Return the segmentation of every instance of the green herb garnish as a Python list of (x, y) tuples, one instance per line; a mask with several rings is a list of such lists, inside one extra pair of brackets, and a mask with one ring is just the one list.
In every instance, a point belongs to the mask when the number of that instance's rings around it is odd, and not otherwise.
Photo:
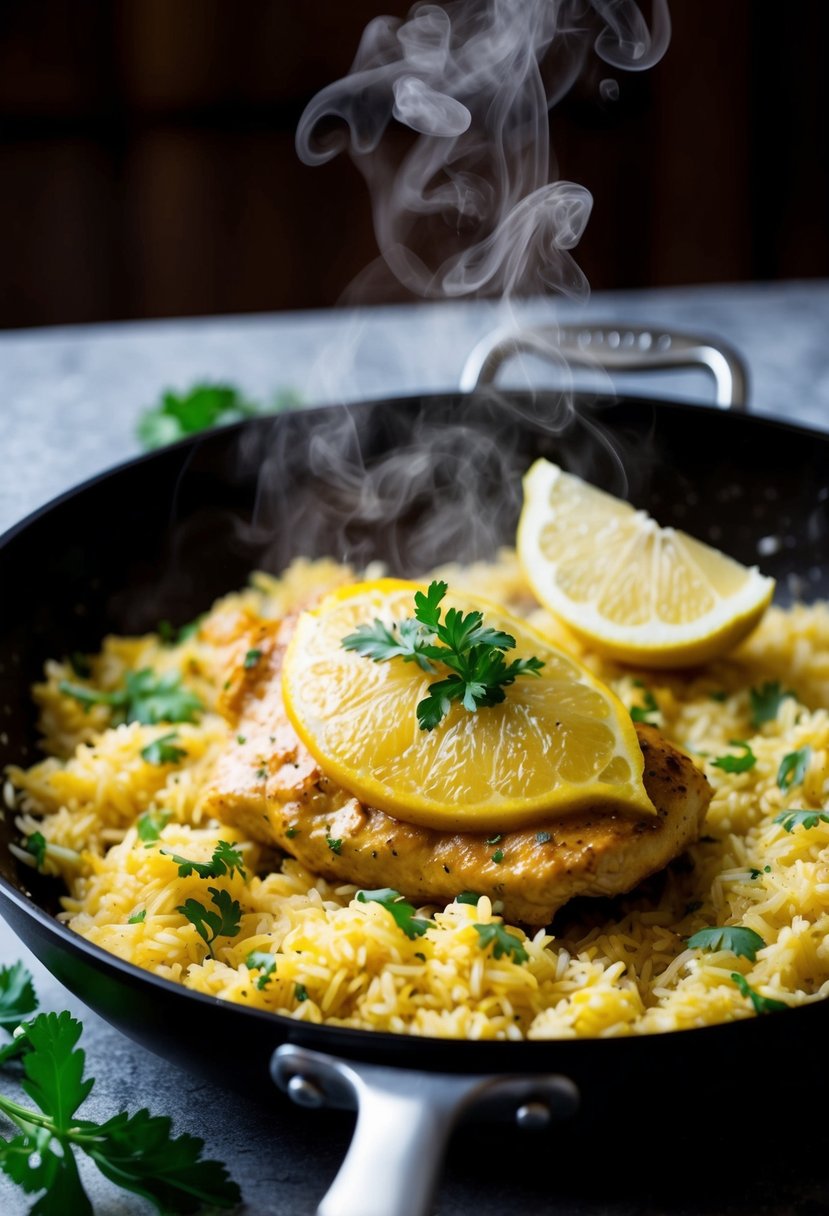
[(161, 736), (145, 747), (141, 749), (141, 757), (147, 762), (159, 766), (167, 764), (176, 764), (188, 755), (187, 750), (174, 744), (179, 735), (174, 731)]
[(200, 863), (178, 855), (167, 849), (159, 849), (162, 854), (169, 857), (178, 867), (178, 875), (185, 878), (194, 873), (203, 879), (217, 878), (226, 875), (232, 878), (237, 871), (243, 880), (247, 879), (242, 853), (226, 841), (220, 840), (215, 846), (210, 862)]
[(758, 728), (767, 721), (771, 721), (777, 718), (782, 701), (788, 697), (797, 697), (793, 690), (784, 690), (779, 681), (766, 681), (758, 688), (752, 688), (750, 692), (751, 722), (754, 727)]
[(299, 830), (295, 827), (288, 827), (285, 831), (285, 835), (287, 839), (292, 839), (298, 834)]
[(703, 928), (687, 939), (688, 948), (712, 951), (727, 950), (735, 955), (745, 957), (752, 962), (756, 960), (756, 951), (765, 945), (764, 939), (757, 932), (742, 926), (718, 926)]
[(762, 869), (755, 867), (751, 867), (749, 871), (749, 877), (753, 880), (760, 878), (762, 874), (771, 873), (771, 865), (765, 865)]
[(129, 917), (127, 923), (132, 924), (143, 923), (146, 918), (146, 909), (142, 909), (131, 917)]
[(711, 761), (711, 766), (729, 773), (740, 773), (748, 771), (755, 766), (757, 759), (750, 746), (745, 740), (730, 740), (730, 746), (740, 748), (743, 755), (725, 755)]
[(306, 987), (302, 983), (297, 983), (295, 986), (295, 999), (300, 1003), (309, 999), (309, 995)]
[(465, 891), (455, 897), (455, 902), (461, 904), (476, 906), (481, 897), (478, 893), (471, 891)]
[(0, 1026), (10, 1031), (14, 1030), (28, 1015), (36, 1010), (38, 1003), (31, 975), (22, 963), (18, 962), (10, 966), (5, 966), (0, 969)]
[(642, 690), (641, 705), (633, 706), (630, 710), (630, 716), (633, 722), (653, 724), (653, 715), (660, 713), (660, 708), (652, 691), (640, 680), (635, 680), (634, 685)]
[(730, 978), (736, 984), (743, 996), (749, 998), (757, 1014), (761, 1015), (784, 1010), (788, 1008), (785, 1003), (775, 999), (763, 997), (750, 986), (744, 976), (738, 973), (731, 973)]
[(145, 844), (149, 844), (159, 839), (161, 832), (171, 818), (171, 812), (153, 809), (143, 813), (137, 821), (137, 835)]
[(357, 901), (363, 903), (376, 902), (389, 911), (398, 927), (411, 939), (422, 936), (433, 923), (429, 920), (415, 916), (415, 909), (413, 905), (407, 902), (401, 893), (391, 888), (370, 890), (361, 890), (357, 892), (356, 897)]
[(199, 698), (191, 691), (181, 686), (181, 677), (176, 673), (157, 674), (150, 668), (128, 673), (123, 688), (109, 692), (61, 681), (58, 691), (77, 700), (87, 709), (95, 705), (105, 705), (111, 707), (113, 724), (135, 721), (144, 724), (155, 724), (161, 722), (194, 722), (204, 707)]
[(812, 749), (808, 744), (799, 749), (786, 754), (781, 761), (777, 775), (777, 786), (784, 791), (789, 789), (794, 785), (802, 783), (806, 775), (812, 757)]
[(243, 663), (243, 667), (247, 670), (254, 668), (258, 663), (262, 656), (262, 651), (256, 648), (247, 650)]
[(363, 625), (342, 640), (343, 647), (379, 662), (396, 657), (415, 662), (424, 672), (438, 674), (437, 662), (449, 668), (453, 674), (429, 685), (429, 694), (415, 707), (420, 729), (431, 730), (441, 722), (453, 701), (458, 701), (470, 712), (502, 702), (505, 698), (505, 688), (522, 675), (537, 676), (544, 665), (538, 658), (516, 659), (507, 664), (504, 652), (515, 647), (515, 638), (509, 634), (484, 626), (482, 612), (474, 611), (467, 614), (449, 607), (442, 622), (440, 604), (448, 590), (446, 582), (433, 581), (425, 594), (419, 590), (415, 594), (415, 617), (398, 621), (390, 628), (379, 620)]
[[(188, 1135), (171, 1138), (171, 1119), (140, 1110), (133, 1115), (123, 1112), (101, 1123), (77, 1117), (77, 1110), (93, 1090), (94, 1078), (85, 1077), (85, 1053), (76, 1047), (83, 1027), (67, 1010), (60, 1013), (42, 1013), (29, 1022), (18, 1022), (17, 1038), (0, 1053), (1, 1060), (22, 1057), (22, 1088), (35, 1105), (27, 1107), (0, 1094), (0, 1110), (20, 1131), (11, 1139), (0, 1138), (0, 1169), (28, 1195), (42, 1193), (30, 1211), (38, 1216), (90, 1216), (92, 1209), (80, 1177), (75, 1152), (82, 1150), (111, 1182), (148, 1200), (161, 1213), (191, 1213), (203, 1204), (225, 1208), (235, 1207), (241, 1198), (239, 1190), (221, 1163), (200, 1159), (204, 1141)], [(27, 996), (18, 1013), (26, 1014), (34, 996), (30, 978), (23, 968), (14, 981)]]
[(294, 389), (286, 388), (279, 390), (270, 404), (260, 405), (250, 400), (237, 388), (231, 385), (200, 383), (181, 394), (171, 391), (164, 392), (158, 404), (145, 410), (140, 416), (136, 431), (138, 440), (145, 449), (152, 450), (219, 425), (231, 424), (255, 416), (294, 408), (302, 402)]
[(45, 837), (41, 832), (37, 831), (28, 836), (25, 840), (23, 846), (27, 852), (31, 854), (35, 859), (37, 869), (42, 870), (45, 861), (47, 848), (47, 842)]
[(791, 833), (795, 827), (801, 827), (807, 830), (814, 828), (821, 822), (829, 823), (829, 811), (804, 809), (788, 809), (777, 814), (772, 821), (781, 825), (787, 833)]
[(490, 923), (485, 925), (477, 924), (473, 926), (479, 936), (481, 949), (486, 949), (491, 943), (493, 957), (497, 960), (505, 955), (518, 964), (524, 963), (528, 961), (529, 956), (520, 939), (499, 924)]
[(491, 859), (494, 863), (499, 864), (503, 863), (504, 855), (504, 851), (501, 849), (497, 849), (492, 855)]
[(264, 990), (276, 970), (277, 962), (273, 955), (264, 951), (251, 951), (246, 957), (246, 966), (250, 969), (258, 969), (260, 974), (257, 980), (257, 989)]
[(194, 925), (199, 935), (207, 943), (209, 956), (213, 958), (213, 945), (220, 936), (234, 937), (239, 931), (241, 915), (239, 902), (231, 899), (227, 891), (211, 887), (207, 890), (216, 909), (215, 913), (195, 899), (189, 899), (175, 909)]
[(536, 841), (541, 844), (548, 843), (552, 838), (551, 833), (547, 831), (540, 831), (536, 833)]
[(326, 842), (330, 850), (336, 855), (340, 855), (343, 842), (341, 838), (332, 838), (329, 836), (326, 837)]

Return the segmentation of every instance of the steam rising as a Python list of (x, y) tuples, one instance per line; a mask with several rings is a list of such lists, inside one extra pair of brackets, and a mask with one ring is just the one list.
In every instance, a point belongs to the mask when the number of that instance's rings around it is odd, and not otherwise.
[[(666, 0), (653, 0), (650, 28), (634, 0), (448, 0), (446, 4), (416, 3), (405, 20), (382, 16), (367, 25), (349, 75), (319, 92), (298, 123), (297, 151), (306, 164), (320, 164), (347, 149), (366, 179), (371, 193), (375, 231), (382, 259), (401, 284), (420, 297), (508, 296), (553, 291), (581, 300), (588, 296), (588, 283), (570, 253), (583, 234), (592, 206), (591, 193), (577, 183), (555, 180), (549, 145), (548, 110), (572, 87), (591, 50), (613, 69), (644, 70), (663, 56), (671, 33)], [(389, 131), (393, 119), (410, 133), (406, 148), (400, 148), (400, 129)]]

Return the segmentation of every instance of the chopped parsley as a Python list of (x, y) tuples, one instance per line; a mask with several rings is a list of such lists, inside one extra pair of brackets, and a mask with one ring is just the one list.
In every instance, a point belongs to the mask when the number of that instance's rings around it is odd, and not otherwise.
[(652, 691), (640, 680), (635, 680), (633, 684), (642, 690), (641, 705), (633, 706), (630, 710), (630, 715), (633, 722), (640, 723), (654, 724), (653, 715), (660, 713), (660, 707)]
[(343, 842), (341, 838), (333, 838), (327, 835), (326, 842), (330, 850), (336, 855), (340, 855)]
[(491, 859), (494, 863), (499, 864), (503, 863), (504, 855), (504, 851), (499, 848), (492, 855)]
[(300, 983), (295, 983), (295, 999), (301, 1003), (309, 999), (309, 995), (306, 986)]
[(212, 911), (195, 899), (188, 899), (176, 910), (195, 926), (197, 932), (207, 945), (209, 956), (213, 958), (213, 945), (218, 938), (224, 936), (233, 937), (240, 931), (241, 911), (238, 901), (232, 899), (227, 891), (211, 887), (207, 890), (217, 911)]
[(780, 763), (777, 775), (777, 784), (780, 789), (785, 791), (797, 784), (801, 784), (806, 776), (812, 755), (812, 749), (808, 744), (798, 749), (785, 755)]
[(288, 827), (285, 831), (285, 835), (287, 839), (292, 839), (299, 833), (299, 829), (295, 827)]
[(31, 854), (35, 859), (37, 869), (41, 870), (45, 862), (47, 847), (47, 842), (45, 837), (41, 832), (37, 831), (28, 836), (25, 841), (23, 846), (27, 852)]
[(756, 952), (765, 945), (764, 939), (752, 929), (741, 926), (715, 926), (702, 929), (687, 939), (688, 948), (712, 951), (728, 951), (739, 957), (744, 957), (753, 962), (756, 960)]
[(148, 844), (158, 840), (163, 829), (171, 818), (171, 812), (151, 809), (143, 813), (137, 821), (137, 832), (139, 839)]
[(237, 734), (236, 740), (239, 745), (244, 745), (247, 741), (245, 736), (241, 734)]
[(127, 673), (123, 688), (109, 692), (77, 685), (67, 681), (60, 681), (59, 691), (79, 701), (87, 710), (94, 705), (105, 705), (111, 707), (113, 725), (132, 721), (144, 724), (155, 724), (161, 722), (195, 722), (203, 709), (202, 702), (193, 692), (181, 686), (181, 676), (173, 672), (157, 675), (150, 667)]
[(491, 923), (473, 925), (479, 936), (480, 948), (485, 949), (492, 944), (492, 956), (497, 960), (505, 956), (509, 957), (514, 963), (521, 964), (527, 962), (529, 957), (520, 938), (507, 930), (500, 924)]
[(254, 668), (258, 663), (262, 656), (262, 652), (260, 649), (252, 648), (247, 651), (243, 661), (243, 667), (247, 670)]
[(257, 989), (262, 990), (267, 986), (276, 970), (277, 962), (273, 955), (264, 951), (251, 951), (246, 957), (246, 966), (250, 969), (258, 969), (260, 974), (257, 980)]
[(220, 840), (215, 846), (210, 862), (200, 863), (178, 855), (167, 849), (162, 848), (160, 852), (171, 859), (178, 867), (179, 877), (187, 878), (194, 873), (203, 879), (214, 879), (225, 875), (232, 878), (237, 871), (242, 879), (246, 881), (247, 877), (241, 852), (226, 841)]
[(765, 865), (762, 869), (755, 867), (751, 867), (749, 871), (749, 876), (751, 880), (755, 880), (761, 877), (762, 874), (771, 873), (771, 865)]
[(804, 809), (786, 809), (775, 816), (773, 822), (781, 825), (786, 832), (790, 833), (797, 827), (802, 827), (805, 831), (814, 828), (821, 822), (829, 823), (829, 811)]
[(489, 845), (495, 845), (499, 843), (502, 838), (502, 834), (497, 834), (490, 838), (487, 838), (485, 843)]
[(174, 744), (178, 737), (177, 732), (173, 731), (159, 737), (141, 750), (141, 757), (147, 762), (155, 765), (176, 764), (188, 755), (187, 750)]
[(433, 581), (426, 592), (415, 592), (415, 617), (398, 621), (390, 628), (377, 619), (371, 624), (360, 625), (356, 631), (342, 639), (342, 646), (378, 662), (397, 657), (416, 664), (428, 674), (438, 674), (437, 662), (450, 669), (451, 675), (430, 684), (427, 696), (417, 704), (416, 713), (421, 730), (432, 730), (443, 720), (454, 700), (471, 712), (501, 703), (505, 698), (505, 688), (522, 675), (538, 676), (544, 662), (535, 657), (506, 662), (504, 652), (515, 647), (515, 637), (484, 625), (482, 613), (476, 610), (467, 614), (449, 607), (442, 622), (440, 605), (448, 590), (446, 582)]
[(782, 701), (788, 697), (797, 697), (793, 690), (784, 690), (779, 681), (766, 681), (758, 688), (752, 688), (749, 693), (750, 701), (750, 716), (752, 725), (757, 729), (766, 722), (776, 720)]
[(748, 771), (756, 765), (757, 759), (748, 742), (741, 740), (730, 740), (730, 746), (738, 748), (742, 751), (741, 755), (727, 754), (711, 761), (712, 766), (728, 773), (740, 773)]
[(481, 897), (478, 893), (471, 891), (465, 891), (455, 897), (455, 902), (461, 904), (476, 906), (478, 903)]
[(423, 935), (433, 923), (429, 920), (415, 916), (416, 910), (412, 904), (408, 903), (400, 892), (390, 888), (371, 890), (361, 890), (357, 892), (356, 897), (357, 901), (363, 903), (376, 902), (386, 909), (392, 916), (398, 927), (412, 940)]
[(744, 976), (736, 972), (730, 974), (731, 980), (736, 984), (742, 995), (750, 999), (756, 1014), (761, 1015), (784, 1010), (788, 1008), (785, 1002), (763, 996), (755, 991), (748, 983)]
[(146, 916), (146, 909), (143, 909), (132, 916), (128, 918), (127, 924), (133, 924), (144, 923)]

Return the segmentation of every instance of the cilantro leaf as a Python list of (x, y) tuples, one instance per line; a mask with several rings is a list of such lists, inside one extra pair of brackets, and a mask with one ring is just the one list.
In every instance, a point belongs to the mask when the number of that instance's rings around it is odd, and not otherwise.
[(506, 661), (503, 652), (516, 646), (515, 638), (505, 632), (485, 626), (480, 611), (467, 613), (449, 607), (442, 622), (440, 605), (448, 590), (446, 582), (433, 581), (425, 592), (415, 591), (415, 618), (396, 622), (390, 627), (377, 619), (371, 624), (364, 624), (342, 639), (342, 646), (378, 662), (397, 657), (415, 662), (428, 674), (438, 674), (437, 663), (449, 668), (451, 675), (430, 684), (427, 695), (415, 706), (420, 729), (432, 731), (442, 720), (455, 700), (470, 712), (498, 704), (505, 699), (505, 688), (521, 676), (537, 676), (545, 664), (536, 657)]
[(199, 1159), (205, 1142), (188, 1134), (171, 1138), (171, 1120), (165, 1116), (154, 1116), (144, 1108), (130, 1115), (124, 1112), (95, 1128), (90, 1143), (81, 1145), (104, 1175), (118, 1185), (151, 1201), (160, 1212), (193, 1212), (204, 1205), (228, 1208), (235, 1206), (241, 1197), (238, 1186), (231, 1180), (224, 1165), (215, 1161)]
[(808, 744), (783, 756), (779, 767), (776, 780), (779, 788), (784, 791), (790, 789), (793, 785), (802, 783), (806, 775), (812, 757), (812, 749)]
[(174, 744), (178, 737), (177, 732), (173, 731), (159, 737), (145, 747), (141, 749), (141, 756), (146, 762), (159, 766), (167, 764), (175, 764), (188, 755), (187, 750)]
[(247, 877), (241, 852), (226, 841), (220, 840), (215, 846), (210, 862), (200, 863), (176, 854), (163, 847), (159, 852), (168, 857), (178, 866), (179, 877), (187, 878), (194, 873), (203, 879), (216, 878), (226, 875), (232, 878), (237, 871), (244, 881)]
[(217, 911), (210, 910), (197, 900), (191, 898), (175, 909), (195, 926), (197, 932), (207, 945), (209, 955), (213, 958), (213, 945), (220, 936), (234, 937), (240, 930), (241, 910), (238, 901), (231, 899), (227, 891), (211, 887), (207, 890)]
[(660, 707), (652, 691), (644, 685), (640, 679), (634, 682), (642, 690), (641, 705), (633, 706), (630, 710), (630, 716), (633, 722), (653, 724), (653, 715), (660, 713)]
[(250, 969), (258, 969), (260, 973), (257, 982), (257, 987), (260, 991), (265, 988), (276, 970), (277, 962), (273, 955), (265, 951), (251, 951), (246, 957), (246, 966)]
[(455, 897), (455, 902), (461, 904), (476, 906), (481, 896), (477, 893), (472, 891), (465, 891)]
[(750, 999), (756, 1014), (760, 1015), (784, 1010), (788, 1008), (787, 1004), (776, 999), (764, 997), (753, 989), (748, 983), (744, 976), (739, 973), (731, 973), (730, 977), (739, 989), (742, 995)]
[(412, 940), (423, 935), (432, 924), (431, 920), (415, 917), (415, 907), (406, 901), (402, 894), (391, 888), (370, 890), (361, 890), (357, 892), (356, 897), (357, 901), (363, 903), (374, 902), (378, 903), (389, 911), (398, 927)]
[(773, 822), (782, 825), (786, 832), (791, 833), (795, 827), (801, 827), (807, 830), (814, 828), (821, 822), (829, 823), (829, 811), (802, 809), (789, 809), (781, 812), (775, 816)]
[(330, 850), (336, 855), (340, 855), (343, 842), (341, 838), (333, 838), (329, 836), (326, 836), (326, 842)]
[[(0, 1062), (22, 1055), (22, 1088), (37, 1106), (34, 1110), (0, 1093), (0, 1110), (22, 1133), (8, 1140), (0, 1138), (0, 1169), (27, 1194), (42, 1193), (30, 1210), (30, 1216), (88, 1216), (94, 1213), (78, 1172), (75, 1152), (79, 1149), (87, 1154), (109, 1180), (149, 1200), (161, 1214), (193, 1213), (204, 1204), (227, 1208), (237, 1205), (241, 1193), (221, 1163), (200, 1160), (203, 1141), (188, 1135), (172, 1138), (170, 1120), (142, 1110), (133, 1115), (123, 1112), (101, 1124), (77, 1118), (76, 1112), (93, 1088), (94, 1078), (85, 1077), (85, 1052), (77, 1046), (82, 1030), (82, 1024), (67, 1012), (42, 1013), (21, 1027), (22, 1032), (0, 1055)], [(36, 999), (29, 975), (20, 963), (0, 971), (0, 1014), (7, 1022), (34, 1009)]]
[(151, 809), (142, 814), (137, 821), (137, 832), (139, 839), (146, 843), (151, 843), (159, 839), (161, 832), (171, 818), (171, 812)]
[(112, 723), (133, 722), (152, 724), (167, 721), (194, 722), (203, 709), (200, 699), (191, 691), (182, 687), (180, 675), (174, 672), (158, 675), (149, 667), (127, 674), (123, 688), (112, 691), (105, 691), (74, 684), (65, 680), (60, 682), (58, 691), (77, 700), (87, 709), (94, 705), (102, 704), (112, 708)]
[(41, 870), (44, 864), (47, 850), (47, 842), (45, 837), (41, 832), (37, 831), (28, 836), (25, 841), (23, 846), (35, 859), (37, 869)]
[(765, 945), (764, 939), (757, 933), (749, 928), (741, 926), (716, 926), (701, 929), (686, 940), (689, 948), (713, 951), (724, 950), (746, 958), (753, 962), (756, 958), (756, 952)]
[(505, 955), (518, 964), (524, 963), (528, 961), (529, 956), (522, 943), (521, 939), (507, 930), (500, 924), (491, 923), (473, 925), (479, 936), (481, 949), (486, 949), (491, 943), (493, 957), (497, 960)]
[(738, 756), (728, 754), (711, 761), (711, 766), (729, 773), (739, 773), (748, 771), (755, 766), (757, 759), (750, 746), (747, 742), (740, 740), (731, 740), (730, 745), (741, 749), (743, 754)]
[(11, 1031), (22, 1022), (28, 1015), (36, 1010), (38, 1003), (31, 975), (27, 969), (20, 961), (10, 966), (5, 966), (0, 969), (0, 1026)]
[(145, 450), (152, 450), (220, 424), (227, 424), (254, 416), (259, 412), (258, 407), (244, 397), (241, 391), (231, 385), (200, 383), (182, 394), (166, 391), (157, 405), (144, 411), (137, 422), (137, 437)]
[(75, 1112), (91, 1091), (94, 1081), (83, 1079), (85, 1052), (75, 1048), (82, 1032), (82, 1025), (68, 1011), (58, 1013), (43, 1013), (27, 1024), (26, 1034), (31, 1050), (24, 1056), (23, 1065), (26, 1076), (21, 1085), (43, 1113), (53, 1119), (57, 1134), (65, 1133), (70, 1126)]
[(779, 681), (766, 681), (758, 688), (752, 688), (749, 693), (752, 725), (757, 729), (766, 722), (777, 718), (782, 701), (788, 697), (796, 698), (796, 693), (792, 690), (784, 690)]

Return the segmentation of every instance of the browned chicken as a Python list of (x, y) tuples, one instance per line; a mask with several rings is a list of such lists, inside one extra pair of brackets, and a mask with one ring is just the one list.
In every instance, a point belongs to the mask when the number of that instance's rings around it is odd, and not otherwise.
[[(282, 656), (293, 627), (292, 620), (260, 626), (239, 638), (220, 707), (234, 727), (234, 741), (217, 762), (205, 796), (207, 812), (260, 841), (277, 845), (320, 875), (370, 888), (392, 887), (416, 903), (445, 903), (467, 890), (501, 901), (506, 918), (532, 926), (547, 924), (558, 908), (577, 895), (606, 896), (626, 892), (681, 853), (699, 835), (711, 796), (710, 785), (691, 760), (648, 725), (636, 725), (645, 760), (644, 783), (659, 815), (649, 818), (600, 809), (579, 811), (519, 830), (504, 831), (494, 847), (490, 833), (443, 832), (409, 825), (361, 803), (326, 777), (293, 730), (283, 707), (280, 673)], [(252, 650), (259, 655), (255, 663), (245, 665), (244, 656)]]

